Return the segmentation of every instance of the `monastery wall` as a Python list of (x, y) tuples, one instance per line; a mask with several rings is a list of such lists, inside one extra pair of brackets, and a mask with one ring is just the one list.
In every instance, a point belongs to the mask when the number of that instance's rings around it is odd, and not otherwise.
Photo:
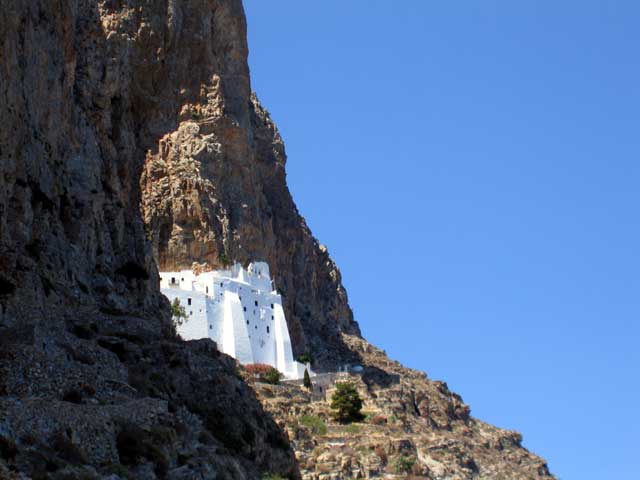
[(235, 358), (243, 364), (261, 363), (274, 366), (288, 378), (302, 378), (305, 366), (294, 360), (291, 343), (281, 297), (273, 288), (267, 263), (260, 262), (249, 265), (247, 270), (236, 264), (229, 270), (212, 271), (196, 275), (191, 271), (161, 272), (161, 291), (172, 301), (177, 297), (185, 310), (188, 318), (176, 330), (185, 339), (212, 338), (223, 352)]

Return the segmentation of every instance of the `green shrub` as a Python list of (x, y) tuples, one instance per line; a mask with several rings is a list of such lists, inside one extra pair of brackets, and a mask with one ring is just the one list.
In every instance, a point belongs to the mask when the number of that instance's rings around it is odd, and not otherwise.
[(358, 421), (362, 420), (363, 416), (361, 412), (363, 403), (355, 386), (350, 383), (336, 383), (336, 390), (332, 397), (331, 407), (334, 411), (334, 416), (336, 420), (342, 423), (348, 423), (354, 421)]
[(244, 369), (250, 376), (259, 381), (271, 384), (279, 384), (283, 376), (278, 370), (270, 365), (264, 364), (249, 364), (244, 366)]
[(297, 360), (301, 363), (306, 365), (308, 363), (313, 363), (313, 355), (310, 351), (306, 351), (306, 352), (300, 355)]
[(361, 430), (360, 426), (355, 424), (350, 424), (345, 427), (345, 430), (347, 433), (352, 435), (359, 434)]
[(299, 423), (307, 427), (314, 433), (320, 435), (325, 435), (327, 432), (327, 428), (325, 423), (321, 418), (317, 416), (308, 415), (304, 415), (299, 418)]
[(181, 326), (187, 319), (187, 315), (186, 312), (185, 307), (181, 306), (180, 300), (176, 297), (171, 304), (172, 319), (175, 327)]
[(411, 472), (416, 462), (414, 458), (403, 455), (396, 459), (395, 464), (394, 463), (396, 473), (401, 474), (407, 474)]
[(279, 384), (281, 379), (283, 378), (283, 375), (275, 368), (271, 368), (264, 376), (263, 380), (267, 383), (275, 385)]

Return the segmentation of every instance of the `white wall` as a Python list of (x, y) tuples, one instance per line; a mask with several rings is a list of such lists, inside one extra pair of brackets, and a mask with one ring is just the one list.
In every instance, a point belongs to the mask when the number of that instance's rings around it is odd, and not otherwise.
[(183, 339), (187, 340), (205, 338), (209, 337), (208, 328), (208, 319), (207, 312), (206, 297), (196, 292), (190, 292), (182, 290), (178, 288), (174, 288), (167, 290), (162, 290), (172, 303), (176, 297), (179, 299), (181, 305), (185, 310), (187, 316), (182, 325), (177, 328), (178, 332)]
[(243, 364), (258, 363), (272, 365), (289, 378), (302, 378), (305, 366), (294, 361), (289, 333), (280, 295), (274, 291), (267, 263), (257, 262), (249, 265), (247, 271), (237, 264), (230, 269), (208, 272), (195, 276), (192, 271), (160, 272), (162, 293), (170, 299), (179, 298), (187, 313), (188, 320), (178, 328), (178, 333), (185, 339), (210, 338), (216, 342), (220, 350), (232, 356)]
[(255, 362), (246, 324), (245, 322), (241, 304), (237, 294), (233, 292), (227, 291), (224, 295), (223, 345), (224, 345), (223, 351), (234, 357), (242, 364), (250, 364)]

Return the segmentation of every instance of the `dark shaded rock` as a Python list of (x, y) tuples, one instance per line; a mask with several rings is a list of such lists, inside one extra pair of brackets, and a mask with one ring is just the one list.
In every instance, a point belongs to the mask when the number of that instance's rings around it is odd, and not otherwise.
[[(296, 479), (298, 470), (286, 437), (263, 410), (253, 394), (235, 374), (235, 363), (208, 344), (180, 342), (172, 331), (168, 302), (159, 293), (157, 272), (142, 220), (140, 180), (146, 156), (161, 148), (162, 139), (192, 117), (189, 106), (207, 102), (203, 91), (217, 83), (215, 72), (228, 72), (222, 86), (236, 103), (250, 99), (244, 14), (240, 0), (133, 2), (91, 1), (0, 0), (0, 479), (18, 472), (25, 478), (102, 478), (111, 474), (134, 478), (209, 478), (254, 479), (269, 471)], [(243, 116), (230, 101), (226, 108), (236, 118)]]

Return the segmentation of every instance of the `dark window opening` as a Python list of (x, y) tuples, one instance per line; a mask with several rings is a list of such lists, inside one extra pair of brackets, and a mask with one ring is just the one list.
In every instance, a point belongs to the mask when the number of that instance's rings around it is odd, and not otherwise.
[(274, 308), (274, 304), (271, 304), (271, 308), (273, 309)]
[(246, 313), (247, 309), (246, 307), (245, 307), (243, 307), (243, 311), (245, 311)]
[(190, 298), (189, 297), (187, 301), (188, 305), (192, 305), (192, 299)]
[(254, 301), (255, 306), (258, 306), (258, 301), (256, 301), (258, 300)]
[(270, 333), (270, 327), (269, 326), (265, 327), (267, 328), (267, 333)]

